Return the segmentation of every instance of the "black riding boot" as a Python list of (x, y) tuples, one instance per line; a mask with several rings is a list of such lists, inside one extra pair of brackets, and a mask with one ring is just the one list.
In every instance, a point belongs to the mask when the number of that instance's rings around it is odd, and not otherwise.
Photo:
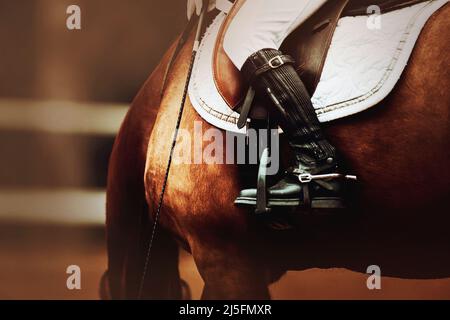
[[(267, 202), (269, 207), (282, 206), (293, 206), (304, 205), (317, 208), (334, 208), (343, 207), (343, 202), (340, 195), (342, 182), (337, 179), (340, 175), (334, 174), (337, 168), (336, 150), (325, 138), (323, 134), (309, 95), (303, 83), (293, 66), (294, 62), (291, 57), (283, 55), (280, 51), (273, 49), (263, 49), (250, 56), (245, 63), (242, 69), (243, 76), (255, 90), (256, 94), (267, 100), (267, 104), (277, 117), (280, 126), (286, 135), (295, 155), (295, 165), (286, 172), (286, 177), (267, 190)], [(236, 204), (245, 205), (256, 205), (257, 189), (247, 189), (242, 191), (235, 201)]]

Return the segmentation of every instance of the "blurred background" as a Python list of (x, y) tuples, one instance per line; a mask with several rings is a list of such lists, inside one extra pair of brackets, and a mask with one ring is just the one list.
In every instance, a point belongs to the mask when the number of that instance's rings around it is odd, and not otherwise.
[[(105, 194), (107, 165), (115, 134), (135, 94), (185, 24), (185, 0), (162, 1), (150, 0), (0, 0), (0, 299), (98, 299), (98, 281), (106, 268), (106, 254), (104, 238)], [(450, 279), (432, 280), (406, 280), (383, 278), (383, 291), (368, 291), (366, 285), (367, 275), (341, 270), (312, 270), (302, 272), (291, 272), (271, 288), (274, 298), (301, 299), (326, 298), (330, 299), (427, 298), (450, 298)], [(182, 253), (180, 265), (182, 276), (191, 286), (194, 298), (199, 298), (203, 284), (192, 260), (186, 253)], [(82, 269), (81, 290), (68, 290), (66, 286), (66, 267), (77, 264)], [(82, 29), (70, 31), (66, 27), (66, 8), (72, 4), (80, 5)]]
[[(0, 298), (96, 298), (99, 279), (106, 267), (106, 256), (103, 230), (105, 211), (105, 190), (108, 159), (115, 135), (132, 99), (164, 53), (186, 23), (185, 2), (179, 1), (132, 0), (0, 0)], [(80, 265), (82, 273), (82, 290), (69, 291), (66, 287), (66, 267), (73, 264)], [(81, 30), (68, 30), (66, 26), (67, 9), (73, 3), (81, 8)]]

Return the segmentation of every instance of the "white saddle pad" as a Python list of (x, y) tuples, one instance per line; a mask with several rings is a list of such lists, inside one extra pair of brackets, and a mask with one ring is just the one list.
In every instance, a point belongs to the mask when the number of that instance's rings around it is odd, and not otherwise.
[[(432, 0), (378, 16), (379, 28), (368, 28), (368, 22), (369, 16), (345, 17), (340, 19), (332, 41), (318, 86), (313, 96), (312, 101), (321, 122), (331, 121), (363, 111), (379, 103), (391, 92), (401, 75), (408, 61), (421, 30), (432, 14), (450, 0)], [(204, 120), (217, 127), (229, 131), (245, 133), (245, 129), (239, 130), (236, 125), (239, 115), (231, 110), (218, 92), (214, 82), (212, 64), (214, 47), (220, 27), (226, 17), (226, 13), (220, 13), (208, 28), (199, 48), (194, 65), (189, 90), (190, 100), (195, 109)]]

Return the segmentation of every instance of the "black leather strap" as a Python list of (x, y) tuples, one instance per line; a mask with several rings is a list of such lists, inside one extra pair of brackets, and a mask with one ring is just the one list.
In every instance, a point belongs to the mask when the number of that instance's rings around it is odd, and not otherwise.
[(255, 95), (255, 91), (251, 85), (248, 90), (240, 111), (240, 116), (238, 120), (237, 126), (240, 130), (241, 129), (246, 125), (247, 121), (253, 102)]
[(285, 64), (295, 64), (295, 60), (291, 56), (282, 54), (280, 51), (273, 49), (267, 49), (265, 50), (260, 50), (251, 55), (246, 61), (242, 69), (242, 73), (247, 83), (252, 83), (254, 79), (258, 77), (262, 74), (272, 69), (276, 69), (280, 67)]
[(309, 184), (304, 184), (302, 185), (303, 197), (303, 205), (308, 208), (312, 207), (311, 206), (311, 200), (310, 193)]

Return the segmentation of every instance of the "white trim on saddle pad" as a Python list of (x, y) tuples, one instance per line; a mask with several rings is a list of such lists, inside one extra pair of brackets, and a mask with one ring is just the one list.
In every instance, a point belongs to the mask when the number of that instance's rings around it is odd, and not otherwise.
[[(321, 122), (331, 121), (363, 111), (379, 103), (391, 92), (401, 75), (408, 61), (421, 30), (432, 14), (450, 0), (434, 0), (380, 15), (380, 28), (368, 28), (368, 16), (346, 17), (340, 19), (334, 35), (332, 41), (318, 86), (313, 96), (312, 101)], [(245, 133), (245, 129), (239, 130), (236, 125), (239, 115), (231, 110), (218, 92), (214, 82), (212, 64), (215, 42), (221, 25), (227, 16), (221, 12), (208, 28), (199, 48), (195, 62), (189, 89), (190, 100), (195, 109), (204, 120), (217, 127), (229, 131)]]

